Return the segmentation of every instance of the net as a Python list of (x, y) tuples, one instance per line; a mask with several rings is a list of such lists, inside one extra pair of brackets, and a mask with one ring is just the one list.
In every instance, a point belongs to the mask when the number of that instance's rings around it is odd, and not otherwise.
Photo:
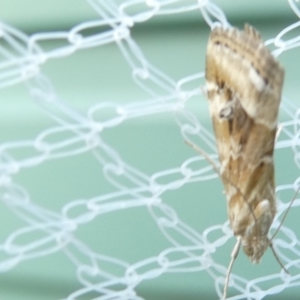
[[(213, 1), (132, 1), (91, 0), (81, 3), (95, 13), (92, 18), (80, 21), (67, 30), (39, 31), (29, 34), (7, 23), (1, 22), (0, 69), (1, 105), (2, 109), (0, 157), (1, 225), (1, 256), (2, 296), (6, 299), (35, 299), (111, 299), (183, 299), (216, 298), (221, 296), (231, 251), (235, 241), (227, 220), (225, 198), (222, 194), (222, 186), (210, 163), (184, 144), (184, 140), (191, 140), (203, 149), (217, 162), (217, 155), (209, 118), (207, 104), (200, 87), (204, 85), (204, 69), (205, 48), (210, 27), (216, 22), (228, 25), (222, 1), (218, 7)], [(276, 144), (276, 156), (278, 213), (272, 226), (271, 235), (279, 225), (281, 218), (299, 184), (299, 112), (296, 94), (298, 69), (296, 51), (299, 44), (299, 35), (295, 32), (299, 25), (300, 8), (295, 0), (281, 3), (296, 22), (276, 23), (266, 20), (266, 43), (280, 59), (286, 70), (286, 84), (280, 112), (281, 133)], [(294, 201), (288, 217), (274, 241), (274, 248), (291, 275), (282, 272), (269, 250), (260, 265), (253, 267), (242, 252), (235, 263), (229, 286), (228, 299), (260, 299), (277, 294), (282, 297), (300, 286), (300, 252), (298, 231), (299, 196)], [(188, 27), (182, 17), (191, 18)], [(13, 291), (17, 286), (22, 296)]]

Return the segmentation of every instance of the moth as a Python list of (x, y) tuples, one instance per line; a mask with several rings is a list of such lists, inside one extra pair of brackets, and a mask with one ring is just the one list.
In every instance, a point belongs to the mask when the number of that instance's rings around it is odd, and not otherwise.
[(268, 236), (269, 230), (276, 213), (276, 206), (273, 156), (279, 107), (281, 99), (281, 93), (284, 77), (284, 71), (282, 67), (265, 46), (258, 32), (252, 26), (246, 25), (243, 31), (233, 28), (227, 28), (217, 27), (212, 30), (208, 42), (206, 60), (206, 89), (220, 163), (220, 174), (225, 190), (230, 225), (237, 240), (231, 256), (231, 261), (228, 268), (223, 297), (226, 298), (227, 288), (232, 266), (241, 246), (252, 263), (259, 263), (267, 248), (271, 247), (276, 258), (279, 261), (273, 248), (271, 240)]

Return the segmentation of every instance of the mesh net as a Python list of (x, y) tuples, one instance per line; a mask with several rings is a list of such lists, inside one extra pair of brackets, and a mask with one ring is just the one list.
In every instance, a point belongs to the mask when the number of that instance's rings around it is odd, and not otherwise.
[[(38, 32), (28, 35), (8, 24), (1, 22), (0, 71), (1, 102), (9, 106), (1, 121), (5, 123), (0, 148), (0, 177), (2, 218), (0, 271), (3, 279), (17, 269), (47, 280), (47, 271), (53, 269), (57, 277), (67, 274), (69, 288), (57, 293), (53, 298), (78, 299), (165, 299), (169, 296), (150, 295), (144, 291), (163, 289), (176, 300), (176, 291), (183, 289), (198, 298), (211, 289), (213, 299), (221, 296), (232, 247), (235, 241), (226, 218), (226, 206), (220, 181), (208, 161), (183, 144), (184, 139), (191, 140), (203, 149), (218, 163), (214, 139), (207, 113), (206, 102), (200, 87), (204, 85), (203, 65), (186, 66), (186, 76), (178, 75), (176, 68), (184, 68), (184, 57), (190, 56), (188, 51), (196, 51), (200, 61), (204, 61), (206, 43), (210, 27), (216, 22), (229, 25), (223, 9), (210, 1), (126, 1), (90, 0), (85, 4), (93, 9), (96, 17), (91, 21), (83, 21), (66, 31)], [(300, 201), (297, 196), (286, 221), (274, 241), (274, 248), (291, 275), (286, 275), (279, 267), (270, 253), (266, 253), (260, 266), (253, 266), (241, 253), (235, 264), (229, 286), (229, 299), (261, 299), (268, 295), (286, 292), (300, 285), (300, 253), (297, 218)], [(297, 187), (299, 161), (299, 112), (296, 100), (288, 99), (284, 93), (280, 115), (281, 132), (276, 147), (278, 213), (271, 229), (274, 232)], [(176, 62), (173, 69), (163, 68), (163, 62), (154, 59), (153, 51), (167, 51), (170, 56), (175, 49), (166, 49), (161, 45), (149, 46), (143, 36), (151, 33), (134, 31), (156, 18), (168, 19), (195, 12), (202, 23), (194, 28), (199, 34), (188, 38), (204, 42), (201, 46), (194, 44)], [(266, 42), (285, 67), (287, 72), (297, 72), (298, 64), (285, 62), (285, 57), (291, 57), (299, 44), (299, 37), (295, 31), (299, 25), (300, 10), (295, 1), (286, 1), (286, 6), (295, 17), (295, 23), (278, 27)], [(285, 77), (292, 90), (297, 87), (297, 74)], [(180, 35), (181, 43), (185, 43), (186, 29), (181, 27)], [(156, 24), (155, 30), (165, 30)], [(48, 262), (47, 268), (39, 267)]]

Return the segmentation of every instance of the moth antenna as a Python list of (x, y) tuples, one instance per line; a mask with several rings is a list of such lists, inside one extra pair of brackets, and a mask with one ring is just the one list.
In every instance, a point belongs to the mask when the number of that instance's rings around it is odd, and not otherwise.
[(299, 189), (297, 189), (295, 194), (288, 207), (284, 214), (284, 215), (280, 223), (280, 224), (273, 235), (270, 240), (270, 243), (272, 243), (272, 241), (280, 229), (292, 205), (298, 194), (300, 189), (300, 184), (298, 188)]
[(273, 246), (273, 242), (272, 244), (271, 240), (269, 240), (269, 246), (271, 249), (276, 260), (281, 267), (285, 272), (285, 273), (290, 274), (281, 261), (276, 252)]
[(223, 293), (223, 298), (221, 299), (225, 300), (226, 299), (228, 287), (229, 281), (230, 276), (231, 272), (234, 262), (236, 259), (238, 255), (240, 249), (242, 238), (243, 237), (239, 236), (237, 237), (237, 241), (232, 251), (231, 256), (230, 264), (229, 265), (227, 271), (225, 282)]
[(213, 168), (220, 178), (221, 180), (222, 178), (221, 174), (217, 166), (214, 161), (210, 158), (206, 152), (199, 147), (193, 143), (187, 140), (184, 140), (187, 145), (189, 146), (201, 155), (211, 164)]

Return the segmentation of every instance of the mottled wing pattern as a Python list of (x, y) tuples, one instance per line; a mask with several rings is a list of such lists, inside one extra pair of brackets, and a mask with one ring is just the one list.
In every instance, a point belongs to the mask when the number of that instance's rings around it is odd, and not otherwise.
[(235, 235), (242, 237), (242, 243), (245, 252), (253, 262), (258, 262), (269, 245), (267, 235), (276, 212), (274, 173), (273, 156), (274, 144), (277, 127), (277, 119), (281, 96), (284, 74), (283, 69), (266, 48), (258, 32), (247, 24), (242, 32), (234, 28), (224, 28), (218, 27), (212, 30), (207, 47), (206, 70), (206, 88), (221, 166), (221, 172), (228, 203), (228, 211), (231, 227)]

